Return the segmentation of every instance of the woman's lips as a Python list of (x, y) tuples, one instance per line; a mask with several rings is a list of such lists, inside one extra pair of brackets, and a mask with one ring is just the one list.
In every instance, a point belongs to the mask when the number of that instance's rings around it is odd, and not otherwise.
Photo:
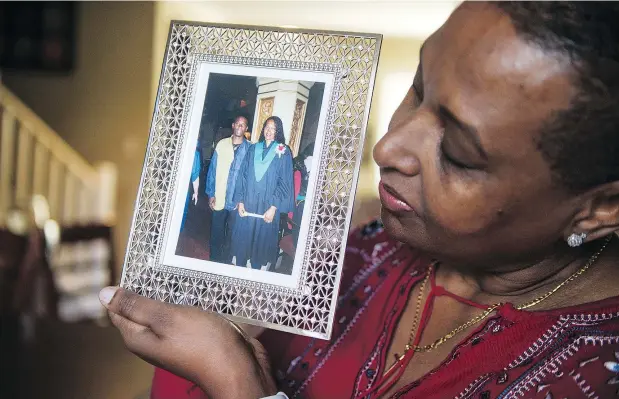
[(381, 181), (379, 184), (379, 194), (382, 204), (389, 210), (395, 212), (415, 212), (413, 208), (390, 192), (387, 189)]

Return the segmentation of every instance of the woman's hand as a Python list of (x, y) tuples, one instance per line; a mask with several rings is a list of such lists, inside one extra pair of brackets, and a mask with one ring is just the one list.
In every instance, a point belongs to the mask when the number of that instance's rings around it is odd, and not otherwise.
[(275, 215), (276, 210), (276, 206), (272, 206), (265, 212), (264, 217), (264, 221), (267, 223), (272, 223), (273, 220)]
[(245, 213), (246, 213), (243, 203), (239, 203), (238, 206), (238, 210), (239, 214), (241, 217), (245, 217)]
[(107, 309), (112, 322), (119, 330), (128, 349), (148, 362), (195, 383), (212, 399), (226, 398), (253, 399), (273, 395), (277, 392), (270, 371), (266, 352), (258, 341), (248, 337), (231, 323), (217, 314), (209, 313), (193, 307), (174, 305), (146, 298), (126, 290), (115, 287), (107, 287), (100, 292), (101, 301)]

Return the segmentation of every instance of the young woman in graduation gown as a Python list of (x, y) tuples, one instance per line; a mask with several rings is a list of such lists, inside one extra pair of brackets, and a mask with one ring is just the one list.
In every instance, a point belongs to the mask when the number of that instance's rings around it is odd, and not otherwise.
[[(231, 237), (231, 254), (236, 265), (244, 266), (249, 262), (254, 269), (267, 269), (274, 266), (279, 252), (280, 213), (289, 213), (293, 208), (293, 171), (291, 151), (285, 143), (285, 139), (282, 121), (278, 116), (272, 116), (266, 120), (263, 126), (259, 141), (250, 148), (240, 173), (234, 197), (238, 212)], [(261, 219), (246, 214), (249, 213), (263, 215)]]

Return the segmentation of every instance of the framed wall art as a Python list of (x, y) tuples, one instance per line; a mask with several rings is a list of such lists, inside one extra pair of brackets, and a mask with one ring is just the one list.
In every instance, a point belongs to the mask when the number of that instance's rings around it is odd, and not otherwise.
[(148, 297), (220, 313), (231, 320), (323, 339), (330, 339), (340, 279), (381, 42), (381, 35), (172, 21), (120, 286)]

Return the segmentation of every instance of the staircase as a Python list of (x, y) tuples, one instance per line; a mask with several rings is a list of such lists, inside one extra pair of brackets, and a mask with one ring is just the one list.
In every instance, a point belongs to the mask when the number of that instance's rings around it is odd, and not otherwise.
[[(22, 237), (29, 244), (23, 244), (28, 248), (22, 256), (8, 253), (13, 248), (1, 248), (5, 253), (0, 252), (0, 294), (4, 283), (5, 291), (10, 290), (11, 284), (26, 297), (23, 287), (26, 283), (31, 294), (41, 293), (37, 284), (42, 273), (29, 274), (36, 266), (25, 266), (27, 257), (40, 249), (41, 255), (37, 262), (44, 264), (53, 282), (56, 300), (54, 305), (61, 320), (70, 321), (101, 317), (101, 308), (96, 295), (101, 286), (109, 284), (112, 279), (111, 227), (115, 224), (116, 166), (110, 163), (91, 165), (6, 87), (0, 84), (0, 230), (5, 236)], [(10, 268), (21, 268), (13, 282), (1, 276), (15, 276)], [(42, 249), (32, 244), (34, 237), (41, 237)], [(5, 259), (13, 259), (12, 264)]]
[(34, 195), (41, 195), (46, 198), (49, 204), (50, 216), (62, 225), (85, 224), (95, 221), (110, 224), (114, 222), (116, 169), (113, 164), (105, 163), (95, 166), (88, 163), (33, 112), (4, 86), (0, 85), (0, 221), (0, 226), (6, 224), (12, 210), (26, 208)]

